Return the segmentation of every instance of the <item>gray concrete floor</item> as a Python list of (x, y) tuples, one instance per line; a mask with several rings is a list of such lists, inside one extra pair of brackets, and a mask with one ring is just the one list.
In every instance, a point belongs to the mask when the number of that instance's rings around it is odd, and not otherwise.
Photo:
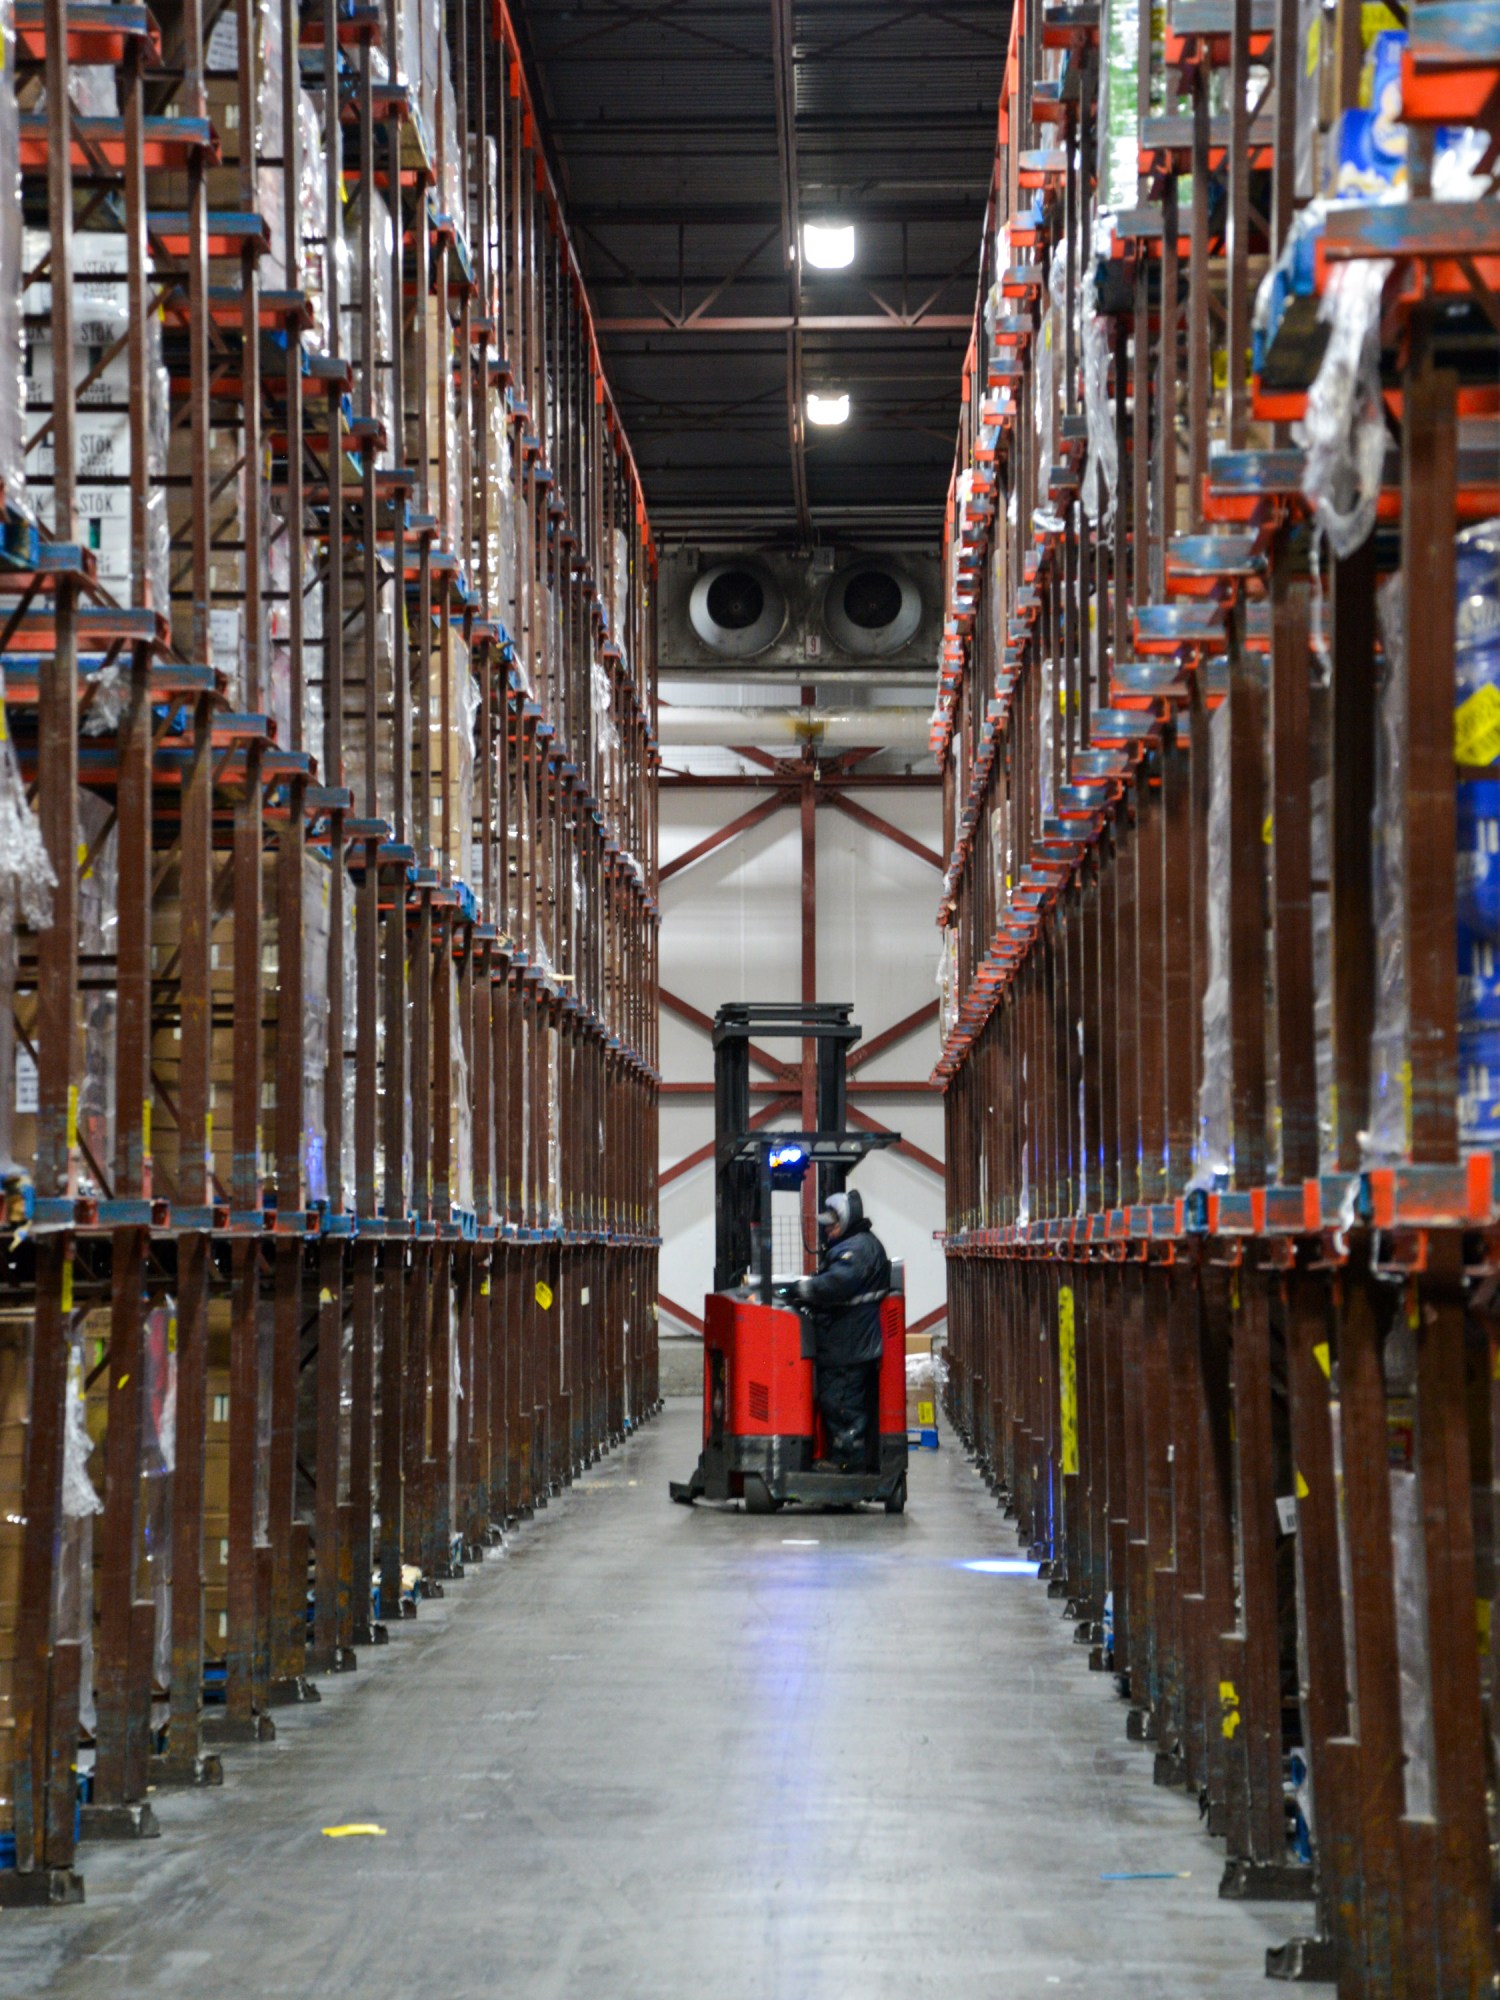
[[(84, 1849), (89, 1902), (75, 1911), (0, 1915), (0, 1997), (262, 2000), (284, 1995), (371, 2000), (701, 2000), (877, 2000), (928, 1993), (954, 2000), (1045, 2000), (1053, 1991), (1125, 2000), (1259, 2000), (1265, 1947), (1308, 1920), (1303, 1906), (1256, 1910), (1217, 1902), (1220, 1854), (1186, 1799), (1153, 1789), (1148, 1752), (1124, 1741), (1122, 1708), (1033, 1578), (966, 1570), (965, 1561), (1015, 1552), (995, 1505), (954, 1445), (915, 1457), (907, 1516), (745, 1516), (670, 1505), (665, 1486), (696, 1457), (697, 1407), (683, 1401), (590, 1475), (351, 1675), (327, 1684), (323, 1704), (280, 1718), (276, 1744), (229, 1754), (221, 1793), (159, 1796), (160, 1841)], [(362, 1820), (384, 1826), (384, 1838), (328, 1839), (322, 1828)], [(1103, 1882), (1117, 1871), (1180, 1871), (1183, 1880)]]

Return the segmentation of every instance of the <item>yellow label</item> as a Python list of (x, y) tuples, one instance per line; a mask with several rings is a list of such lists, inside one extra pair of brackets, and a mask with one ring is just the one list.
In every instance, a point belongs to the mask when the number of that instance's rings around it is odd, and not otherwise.
[(1268, 812), (1264, 820), (1262, 828), (1262, 839), (1264, 845), (1269, 846), (1273, 845), (1273, 815)]
[(1058, 1330), (1061, 1398), (1061, 1440), (1062, 1470), (1065, 1475), (1078, 1473), (1077, 1396), (1074, 1295), (1071, 1287), (1063, 1286), (1059, 1288), (1058, 1311)]
[(1326, 1379), (1331, 1379), (1331, 1359), (1329, 1345), (1325, 1342), (1319, 1342), (1314, 1347), (1313, 1351), (1314, 1357)]
[(0, 695), (0, 742), (8, 741), (8, 724), (5, 703), (2, 695)]
[(63, 1263), (61, 1279), (61, 1308), (64, 1313), (70, 1312), (73, 1306), (74, 1270), (72, 1258), (68, 1256)]
[(330, 1288), (322, 1287), (319, 1293), (319, 1306), (327, 1306), (334, 1304), (334, 1294)]
[(169, 1353), (176, 1353), (178, 1343), (178, 1323), (177, 1318), (175, 1314), (169, 1316), (167, 1335), (168, 1349)]
[(149, 1097), (143, 1100), (141, 1124), (143, 1156), (149, 1160), (151, 1152), (152, 1103)]
[(550, 1309), (553, 1303), (554, 1295), (550, 1286), (543, 1280), (539, 1280), (536, 1284), (534, 1293), (536, 1301), (544, 1311)]
[(1235, 1685), (1229, 1681), (1221, 1681), (1219, 1685), (1219, 1696), (1222, 1714), (1221, 1728), (1223, 1737), (1228, 1740), (1233, 1738), (1240, 1724), (1239, 1697)]
[(1309, 1498), (1310, 1488), (1298, 1469), (1295, 1473), (1295, 1492), (1298, 1500)]
[(935, 1407), (933, 1403), (919, 1401), (917, 1408), (917, 1417), (919, 1426), (932, 1426), (935, 1422)]
[(213, 1113), (210, 1109), (205, 1115), (204, 1126), (204, 1150), (207, 1163), (211, 1169), (213, 1146)]
[(1317, 73), (1321, 50), (1321, 13), (1317, 13), (1313, 19), (1308, 32), (1305, 68), (1305, 76), (1310, 79)]
[(336, 1839), (355, 1837), (384, 1837), (387, 1831), (384, 1827), (371, 1823), (349, 1823), (322, 1828), (323, 1836)]
[(1232, 1276), (1230, 1298), (1231, 1310), (1237, 1313), (1240, 1309), (1240, 1296), (1239, 1275), (1237, 1269)]
[(66, 1144), (70, 1151), (77, 1146), (78, 1135), (79, 1090), (77, 1085), (70, 1085), (68, 1090), (66, 1130)]
[(1486, 682), (1458, 705), (1454, 713), (1454, 754), (1456, 763), (1472, 766), (1487, 766), (1500, 757), (1500, 687)]
[(1480, 1656), (1488, 1656), (1490, 1651), (1491, 1633), (1491, 1602), (1484, 1598), (1476, 1598), (1475, 1605)]
[(128, 1370), (120, 1376), (117, 1380), (116, 1386), (117, 1390), (122, 1390), (128, 1385), (130, 1378)]
[(487, 1278), (481, 1282), (480, 1289), (480, 1297), (488, 1297), (491, 1295), (491, 1287), (489, 1279)]

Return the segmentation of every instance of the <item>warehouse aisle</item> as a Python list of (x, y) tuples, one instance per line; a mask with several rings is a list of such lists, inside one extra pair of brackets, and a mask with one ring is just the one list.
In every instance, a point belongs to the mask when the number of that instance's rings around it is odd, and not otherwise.
[[(142, 1848), (85, 1847), (89, 1902), (82, 1910), (0, 1918), (0, 1994), (82, 2000), (213, 1994), (214, 1999), (559, 2000), (874, 2000), (929, 1993), (953, 2000), (1038, 2000), (1054, 1991), (1130, 2000), (1245, 2000), (1264, 1994), (1263, 1951), (1307, 1913), (1219, 1904), (1218, 1855), (1185, 1799), (1153, 1790), (1147, 1751), (1124, 1741), (1122, 1710), (1031, 1577), (965, 1568), (965, 1562), (1014, 1553), (1007, 1527), (956, 1447), (918, 1458), (908, 1516), (749, 1518), (670, 1506), (665, 1487), (695, 1456), (696, 1406), (682, 1400), (487, 1563), (314, 1708), (282, 1719), (277, 1745), (233, 1755), (222, 1795), (158, 1799), (165, 1837)], [(378, 1823), (385, 1837), (325, 1838), (323, 1827)], [(1101, 1882), (1120, 1871), (1187, 1871), (1187, 1879)]]

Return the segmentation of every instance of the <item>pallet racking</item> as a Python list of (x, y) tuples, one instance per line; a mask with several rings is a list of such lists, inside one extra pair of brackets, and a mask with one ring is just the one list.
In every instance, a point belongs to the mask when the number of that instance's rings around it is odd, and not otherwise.
[[(1194, 1792), (1225, 1847), (1224, 1896), (1316, 1899), (1316, 1931), (1267, 1955), (1276, 1976), (1334, 1978), (1342, 1995), (1487, 1994), (1497, 1971), (1491, 1897), (1495, 1424), (1495, 1159), (1459, 1061), (1456, 801), (1482, 768), (1454, 763), (1455, 530), (1497, 510), (1497, 202), (1432, 198), (1437, 129), (1476, 126), (1479, 183), (1492, 173), (1500, 102), (1500, 8), (1415, 2), (1404, 10), (1405, 176), (1377, 206), (1331, 203), (1274, 368), (1251, 362), (1258, 278), (1291, 265), (1319, 151), (1332, 160), (1358, 96), (1369, 8), (1304, 9), (1294, 0), (1169, 0), (1165, 10), (1086, 0), (1017, 0), (948, 528), (948, 605), (933, 744), (946, 777), (945, 1004), (951, 1413), (1099, 1668), (1118, 1676), (1130, 1735), (1153, 1746), (1156, 1781)], [(1341, 263), (1372, 259), (1379, 376), (1366, 527), (1333, 554), (1316, 477), (1291, 425), (1309, 416)]]
[[(0, 1293), (0, 1842), (0, 1903), (74, 1898), (77, 1839), (152, 1833), (148, 1788), (215, 1781), (221, 1744), (265, 1739), (277, 1704), (302, 1699), (491, 1543), (656, 1408), (656, 968), (654, 557), (638, 478), (616, 413), (504, 0), (185, 0), (177, 7), (4, 0), (0, 172), (21, 198), (0, 225), (0, 450), (7, 508), (0, 590), (8, 829), (36, 813), (46, 857), (4, 854), (5, 1247)], [(34, 1074), (34, 1111), (10, 1087)]]

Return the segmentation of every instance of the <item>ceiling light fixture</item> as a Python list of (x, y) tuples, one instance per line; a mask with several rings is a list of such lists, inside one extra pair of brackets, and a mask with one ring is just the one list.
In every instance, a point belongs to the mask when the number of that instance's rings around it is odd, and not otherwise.
[(819, 269), (835, 270), (847, 268), (853, 262), (855, 254), (855, 227), (848, 223), (809, 223), (803, 225), (803, 253), (807, 264)]
[(823, 426), (837, 426), (846, 422), (850, 413), (850, 399), (847, 393), (833, 394), (821, 394), (812, 391), (806, 398), (806, 410), (808, 421), (813, 424)]

